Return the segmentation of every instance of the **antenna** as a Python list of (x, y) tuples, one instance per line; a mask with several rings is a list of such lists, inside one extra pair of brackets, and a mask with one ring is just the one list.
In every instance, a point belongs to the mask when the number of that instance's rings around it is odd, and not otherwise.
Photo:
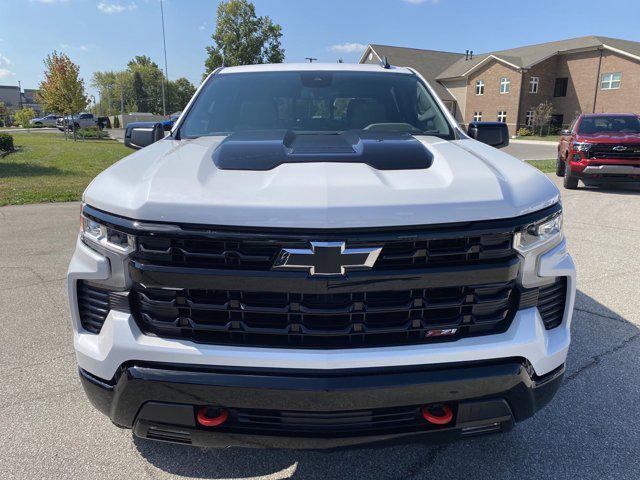
[(385, 69), (390, 69), (391, 67), (391, 66), (388, 60), (387, 56), (383, 56), (382, 60), (380, 62), (380, 66)]

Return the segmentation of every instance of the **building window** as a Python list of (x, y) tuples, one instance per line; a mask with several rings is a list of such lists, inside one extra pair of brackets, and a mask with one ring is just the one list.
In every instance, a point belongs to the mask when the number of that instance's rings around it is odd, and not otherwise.
[(502, 123), (506, 123), (507, 121), (507, 112), (505, 111), (498, 111), (497, 114), (497, 121)]
[(529, 92), (533, 94), (537, 94), (538, 93), (539, 83), (539, 77), (533, 75), (530, 79), (530, 88)]
[(484, 93), (484, 84), (483, 80), (477, 80), (475, 86), (475, 94), (478, 95), (483, 95)]
[(530, 127), (531, 126), (533, 125), (534, 112), (530, 110), (526, 112), (525, 122), (526, 126)]
[(619, 89), (621, 82), (621, 73), (606, 73), (601, 76), (601, 90)]
[(480, 111), (475, 111), (473, 115), (473, 120), (474, 122), (478, 122), (482, 121), (482, 112)]
[(567, 93), (568, 79), (567, 77), (563, 77), (561, 78), (556, 78), (555, 80), (554, 93), (554, 97), (565, 97)]
[(508, 77), (501, 77), (500, 82), (500, 92), (501, 94), (505, 94), (509, 93), (510, 85), (510, 81)]

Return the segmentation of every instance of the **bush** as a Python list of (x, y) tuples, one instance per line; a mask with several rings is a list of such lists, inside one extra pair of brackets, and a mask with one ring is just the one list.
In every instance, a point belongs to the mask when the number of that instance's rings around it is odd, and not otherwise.
[(36, 117), (36, 113), (34, 109), (29, 107), (30, 108), (24, 108), (20, 110), (15, 113), (15, 122), (20, 125), (24, 128), (29, 128), (30, 124), (30, 120)]
[(532, 131), (527, 128), (522, 127), (517, 130), (517, 136), (528, 136), (532, 135)]
[(7, 134), (0, 133), (0, 151), (6, 152), (11, 151), (14, 149), (13, 137), (11, 135)]
[(78, 137), (94, 139), (101, 139), (109, 137), (108, 133), (102, 131), (97, 127), (90, 127), (78, 129), (76, 133)]
[(120, 128), (120, 123), (118, 115), (115, 115), (114, 117), (113, 128)]

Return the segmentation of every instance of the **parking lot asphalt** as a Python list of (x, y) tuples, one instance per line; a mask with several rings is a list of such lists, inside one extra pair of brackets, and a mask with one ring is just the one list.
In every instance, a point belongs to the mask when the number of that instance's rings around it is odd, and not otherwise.
[(566, 235), (578, 269), (578, 297), (572, 325), (573, 339), (564, 384), (552, 403), (531, 419), (517, 425), (512, 432), (433, 447), (419, 444), (322, 452), (238, 449), (204, 449), (151, 442), (134, 438), (129, 430), (120, 430), (90, 406), (80, 386), (74, 358), (65, 287), (66, 268), (73, 249), (78, 223), (78, 203), (0, 207), (0, 479), (102, 478), (225, 478), (373, 479), (462, 478), (485, 479), (570, 479), (640, 479), (640, 360), (640, 255), (636, 255), (640, 239), (640, 191), (583, 189), (563, 192)]

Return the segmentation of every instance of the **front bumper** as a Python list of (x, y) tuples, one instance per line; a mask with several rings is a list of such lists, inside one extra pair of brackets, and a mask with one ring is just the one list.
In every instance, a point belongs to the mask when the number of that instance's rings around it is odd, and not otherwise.
[(583, 180), (587, 180), (613, 182), (636, 182), (640, 180), (640, 160), (597, 159), (597, 160), (584, 159), (579, 162), (571, 162), (571, 166), (572, 174)]
[[(168, 339), (142, 334), (132, 314), (114, 309), (110, 311), (99, 335), (85, 331), (80, 324), (77, 308), (71, 308), (76, 356), (79, 367), (100, 379), (112, 379), (122, 365), (132, 361), (164, 363), (168, 361), (188, 365), (215, 365), (220, 367), (327, 370), (392, 367), (445, 364), (455, 362), (470, 362), (504, 358), (521, 357), (531, 363), (536, 374), (542, 376), (557, 368), (565, 362), (570, 342), (570, 324), (575, 298), (575, 268), (564, 241), (539, 258), (537, 270), (540, 276), (549, 277), (563, 276), (567, 278), (567, 296), (563, 321), (557, 328), (546, 330), (536, 307), (518, 310), (507, 331), (500, 334), (466, 338), (453, 342), (385, 347), (327, 350), (230, 346), (199, 344), (186, 340)], [(108, 260), (79, 241), (69, 268), (69, 298), (72, 306), (77, 304), (75, 282), (79, 279), (102, 280), (118, 276)]]
[[(177, 365), (131, 363), (111, 382), (104, 382), (81, 369), (80, 376), (85, 390), (92, 403), (118, 425), (130, 428), (140, 437), (201, 446), (239, 446), (301, 448), (325, 448), (410, 438), (439, 441), (511, 429), (514, 422), (526, 419), (551, 400), (562, 380), (564, 365), (542, 377), (535, 376), (525, 359), (512, 358), (504, 361), (394, 369), (370, 369), (327, 371), (273, 370), (260, 369), (240, 371), (220, 368)], [(433, 426), (419, 417), (420, 405), (441, 402), (451, 405), (455, 413), (452, 423), (442, 426)], [(224, 406), (229, 412), (229, 419), (221, 426), (208, 428), (197, 425), (195, 408), (206, 405)]]

